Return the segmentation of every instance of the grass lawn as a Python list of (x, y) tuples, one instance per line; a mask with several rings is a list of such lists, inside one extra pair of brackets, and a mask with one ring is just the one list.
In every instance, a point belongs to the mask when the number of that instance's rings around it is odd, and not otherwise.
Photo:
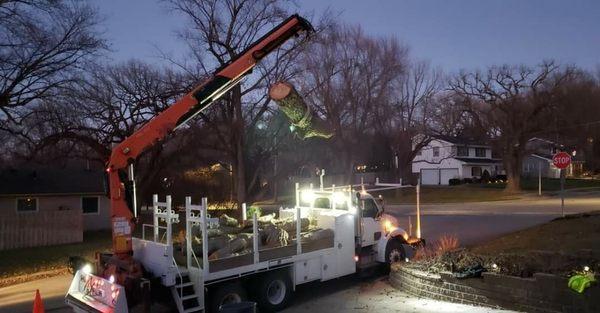
[[(565, 179), (565, 189), (592, 188), (600, 188), (600, 180), (586, 179)], [(552, 192), (560, 190), (560, 179), (548, 178), (542, 178), (542, 192)], [(521, 178), (521, 188), (526, 191), (538, 191), (538, 178)], [(491, 184), (481, 184), (480, 186), (485, 188), (502, 189), (507, 185), (504, 183), (493, 183)]]
[[(502, 188), (484, 188), (480, 185), (472, 185), (444, 186), (421, 186), (421, 203), (442, 203), (465, 202), (497, 201), (504, 200), (511, 200), (518, 199), (521, 194), (509, 194), (504, 192)], [(374, 196), (382, 195), (388, 204), (414, 204), (416, 201), (416, 193), (415, 188), (405, 188), (397, 190), (387, 190), (378, 192), (374, 192)]]
[(560, 252), (570, 254), (574, 254), (583, 249), (589, 250), (596, 255), (600, 255), (600, 211), (571, 215), (569, 215), (565, 218), (558, 218), (550, 222), (519, 231), (505, 235), (470, 249), (475, 253), (496, 255), (502, 253), (516, 253), (537, 250)]
[(3, 251), (0, 254), (0, 279), (3, 278), (42, 271), (64, 268), (68, 265), (68, 260), (69, 256), (81, 256), (90, 260), (93, 260), (96, 251), (103, 251), (111, 248), (111, 235), (110, 231), (84, 232), (84, 241), (80, 243), (40, 247), (18, 249)]

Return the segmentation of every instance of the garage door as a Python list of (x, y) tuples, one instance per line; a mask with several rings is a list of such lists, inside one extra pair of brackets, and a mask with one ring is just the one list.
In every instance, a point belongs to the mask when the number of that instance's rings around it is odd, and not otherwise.
[(459, 177), (458, 169), (454, 168), (455, 169), (441, 169), (440, 172), (440, 176), (441, 184), (444, 185), (448, 185), (450, 179), (457, 178)]
[(421, 169), (421, 185), (448, 185), (450, 179), (454, 178), (458, 178), (458, 168), (449, 168), (445, 169)]
[(424, 185), (439, 185), (439, 170), (437, 169), (422, 169), (421, 172), (421, 184)]

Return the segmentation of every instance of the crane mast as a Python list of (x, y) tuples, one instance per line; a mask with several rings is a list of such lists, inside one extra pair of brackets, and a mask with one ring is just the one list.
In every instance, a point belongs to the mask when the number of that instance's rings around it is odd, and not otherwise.
[(150, 121), (113, 149), (107, 167), (111, 213), (113, 248), (113, 258), (130, 275), (136, 276), (137, 269), (127, 269), (132, 257), (132, 234), (136, 223), (128, 199), (126, 184), (126, 167), (133, 162), (141, 153), (167, 136), (170, 132), (183, 125), (189, 120), (205, 109), (234, 86), (257, 65), (260, 60), (279, 47), (292, 37), (304, 32), (309, 33), (313, 31), (311, 24), (306, 20), (298, 15), (292, 15), (227, 63), (216, 70), (212, 77), (200, 84)]

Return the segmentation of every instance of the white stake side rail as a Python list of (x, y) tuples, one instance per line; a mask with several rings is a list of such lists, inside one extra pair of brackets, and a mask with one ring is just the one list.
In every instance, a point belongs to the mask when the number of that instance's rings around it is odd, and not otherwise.
[[(301, 212), (300, 207), (296, 207), (296, 254), (270, 260), (260, 261), (260, 251), (258, 224), (258, 217), (255, 212), (252, 217), (253, 224), (252, 249), (252, 264), (245, 265), (219, 271), (215, 272), (210, 272), (210, 262), (208, 252), (208, 229), (213, 225), (218, 224), (218, 218), (208, 218), (207, 210), (208, 206), (206, 198), (202, 198), (202, 205), (195, 205), (191, 203), (191, 198), (186, 196), (186, 237), (187, 263), (188, 269), (192, 270), (196, 269), (200, 270), (205, 285), (209, 285), (215, 283), (244, 276), (250, 275), (254, 273), (287, 266), (291, 266), (296, 262), (317, 257), (325, 253), (330, 253), (335, 251), (334, 247), (303, 253), (301, 242)], [(192, 248), (192, 226), (199, 226), (202, 238), (202, 262), (198, 260)], [(239, 256), (230, 256), (232, 257), (220, 258), (214, 261), (220, 261), (238, 257)]]

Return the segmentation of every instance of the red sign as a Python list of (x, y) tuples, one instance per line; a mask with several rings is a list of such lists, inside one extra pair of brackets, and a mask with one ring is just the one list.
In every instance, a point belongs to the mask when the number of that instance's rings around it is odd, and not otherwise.
[(559, 152), (554, 155), (552, 160), (554, 165), (555, 166), (560, 169), (563, 169), (567, 167), (571, 164), (571, 157), (568, 153), (564, 152)]

